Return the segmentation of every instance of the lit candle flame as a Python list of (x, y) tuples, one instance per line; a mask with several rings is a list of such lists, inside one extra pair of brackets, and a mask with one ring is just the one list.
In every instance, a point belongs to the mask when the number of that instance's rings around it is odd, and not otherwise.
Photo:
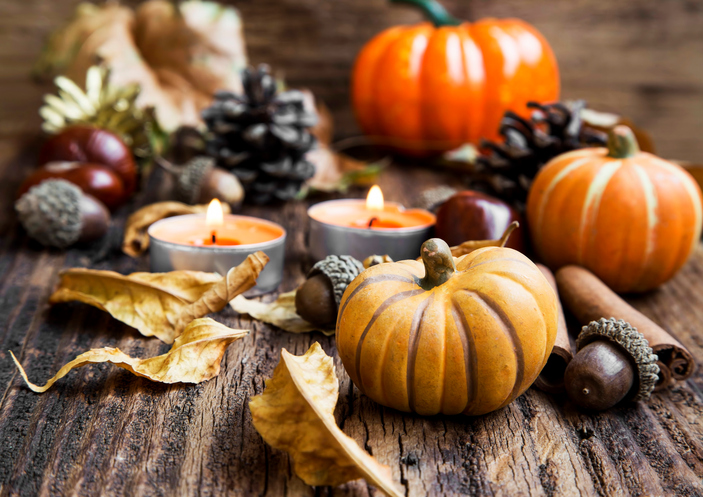
[(222, 206), (219, 200), (215, 197), (210, 203), (207, 210), (206, 217), (206, 226), (214, 228), (222, 226), (224, 221), (223, 218), (223, 213)]
[(382, 191), (378, 185), (374, 185), (370, 190), (367, 197), (366, 202), (366, 206), (367, 210), (374, 211), (384, 211), (384, 199)]

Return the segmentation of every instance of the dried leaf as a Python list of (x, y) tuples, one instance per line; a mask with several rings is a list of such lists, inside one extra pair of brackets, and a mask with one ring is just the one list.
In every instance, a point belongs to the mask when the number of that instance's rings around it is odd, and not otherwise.
[(54, 33), (35, 68), (35, 74), (46, 76), (60, 73), (75, 81), (83, 81), (90, 66), (99, 60), (112, 70), (110, 83), (118, 88), (133, 83), (138, 83), (142, 90), (137, 102), (140, 107), (154, 106), (159, 123), (169, 132), (181, 125), (196, 125), (200, 123), (200, 111), (210, 104), (212, 95), (218, 88), (239, 91), (241, 87), (239, 73), (246, 65), (241, 19), (234, 8), (207, 1), (186, 1), (178, 4), (164, 0), (151, 0), (141, 3), (135, 10), (112, 1), (99, 6), (84, 3), (78, 6), (73, 19), (65, 26)]
[(500, 239), (496, 240), (470, 240), (462, 243), (462, 244), (450, 248), (453, 257), (460, 257), (468, 254), (480, 248), (495, 246), (496, 247), (504, 247), (513, 231), (520, 226), (517, 221), (513, 221), (506, 229)]
[(390, 496), (403, 496), (392, 479), (390, 468), (380, 464), (337, 427), (333, 413), (338, 397), (339, 386), (332, 358), (328, 357), (316, 341), (304, 356), (294, 356), (285, 349), (281, 350), (281, 360), (277, 366), (271, 379), (267, 380), (264, 392), (251, 400), (250, 405), (254, 426), (265, 441), (273, 447), (288, 452), (293, 460), (294, 471), (306, 484), (316, 486), (337, 485), (362, 477)]
[(57, 374), (46, 382), (45, 386), (39, 386), (30, 382), (24, 370), (12, 352), (10, 353), (28, 387), (35, 392), (42, 393), (46, 391), (57, 381), (74, 369), (89, 364), (109, 362), (134, 374), (160, 383), (198, 383), (211, 379), (219, 374), (221, 360), (228, 346), (233, 342), (249, 334), (249, 330), (237, 330), (229, 328), (209, 318), (193, 320), (185, 329), (182, 335), (176, 339), (171, 349), (165, 354), (156, 357), (145, 359), (132, 358), (117, 348), (108, 347), (90, 350), (81, 354), (61, 368)]
[(304, 105), (308, 108), (314, 109), (318, 116), (317, 123), (310, 130), (311, 134), (316, 137), (321, 146), (330, 147), (334, 133), (333, 117), (329, 109), (322, 101), (316, 100), (312, 92), (308, 90), (302, 90), (304, 97)]
[(110, 313), (116, 319), (135, 328), (144, 336), (155, 336), (167, 343), (172, 343), (192, 320), (223, 309), (231, 299), (253, 287), (259, 274), (269, 259), (263, 252), (257, 252), (248, 256), (244, 262), (229, 271), (225, 277), (216, 274), (191, 271), (175, 271), (167, 273), (134, 273), (126, 276), (115, 272), (77, 268), (62, 271), (59, 286), (49, 299), (52, 304), (71, 301), (80, 301)]
[[(208, 205), (189, 205), (173, 201), (166, 201), (148, 205), (131, 214), (126, 223), (125, 232), (122, 248), (123, 252), (132, 257), (138, 257), (148, 249), (149, 245), (149, 237), (147, 233), (148, 228), (154, 223), (165, 218), (181, 215), (201, 213), (206, 213)], [(224, 214), (228, 214), (231, 210), (229, 204), (223, 202), (222, 206)]]
[(241, 314), (247, 314), (258, 320), (278, 327), (286, 331), (294, 333), (302, 333), (314, 331), (319, 331), (328, 336), (334, 335), (335, 330), (325, 330), (306, 321), (296, 313), (295, 300), (296, 290), (279, 295), (275, 301), (268, 303), (248, 299), (241, 295), (238, 296), (230, 302), (230, 306), (237, 312)]

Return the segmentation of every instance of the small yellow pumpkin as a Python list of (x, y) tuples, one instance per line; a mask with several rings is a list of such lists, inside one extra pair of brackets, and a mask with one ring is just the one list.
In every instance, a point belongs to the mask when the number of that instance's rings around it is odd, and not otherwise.
[(344, 366), (354, 383), (362, 392), (380, 404), (400, 410), (429, 415), (440, 413), (478, 415), (503, 407), (520, 395), (532, 384), (546, 363), (555, 341), (557, 324), (557, 306), (555, 293), (537, 267), (526, 257), (513, 249), (498, 247), (483, 248), (457, 259), (452, 257), (449, 247), (439, 238), (424, 242), (421, 251), (422, 261), (404, 261), (373, 266), (362, 273), (348, 286), (341, 300), (336, 330), (337, 348)]

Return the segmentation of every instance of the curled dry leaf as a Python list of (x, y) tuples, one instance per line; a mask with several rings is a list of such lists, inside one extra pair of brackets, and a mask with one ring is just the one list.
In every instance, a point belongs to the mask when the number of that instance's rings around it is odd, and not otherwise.
[[(202, 213), (206, 213), (208, 205), (189, 205), (173, 201), (166, 201), (164, 202), (159, 202), (148, 205), (134, 212), (128, 219), (126, 223), (125, 231), (122, 248), (123, 252), (132, 257), (137, 257), (144, 253), (149, 247), (149, 238), (147, 231), (150, 226), (161, 219), (181, 215)], [(222, 205), (224, 215), (230, 213), (230, 205), (224, 202)]]
[(88, 68), (100, 60), (111, 70), (110, 84), (120, 88), (136, 82), (142, 89), (136, 103), (141, 107), (155, 107), (158, 120), (164, 130), (171, 131), (181, 125), (196, 125), (200, 123), (199, 112), (210, 104), (214, 92), (219, 89), (239, 91), (241, 87), (239, 73), (246, 65), (241, 19), (236, 9), (215, 2), (199, 1), (172, 2), (165, 0), (149, 0), (132, 9), (117, 2), (105, 2), (100, 5), (81, 3), (69, 23), (53, 34), (35, 68), (35, 74), (42, 76), (62, 74), (74, 81), (84, 81)]
[(165, 273), (134, 273), (126, 276), (115, 272), (77, 268), (62, 271), (59, 286), (49, 299), (52, 304), (71, 301), (80, 301), (110, 313), (116, 319), (135, 328), (144, 336), (155, 336), (167, 343), (173, 343), (191, 321), (222, 309), (235, 297), (253, 287), (259, 274), (269, 259), (263, 252), (257, 252), (248, 256), (244, 262), (232, 269), (223, 277), (217, 274), (192, 271), (176, 271)]
[(318, 122), (309, 130), (317, 139), (320, 144), (329, 147), (332, 142), (334, 132), (334, 128), (332, 115), (328, 107), (323, 102), (315, 100), (313, 94), (308, 90), (303, 90), (307, 102), (312, 100), (312, 105), (318, 115)]
[(391, 477), (390, 468), (380, 464), (340, 430), (336, 424), (333, 413), (337, 402), (339, 386), (332, 358), (328, 357), (316, 341), (303, 356), (294, 356), (285, 349), (281, 350), (281, 359), (263, 393), (253, 398), (250, 403), (254, 426), (265, 441), (273, 447), (288, 452), (292, 458), (295, 472), (307, 485), (337, 485), (362, 477), (390, 496), (403, 496)]
[(230, 302), (230, 306), (237, 312), (241, 314), (247, 314), (256, 319), (278, 327), (286, 331), (296, 333), (302, 333), (314, 331), (319, 331), (328, 336), (334, 335), (335, 330), (323, 330), (305, 320), (296, 313), (295, 300), (296, 290), (279, 295), (275, 301), (268, 303), (248, 299), (240, 295)]
[(39, 386), (30, 382), (24, 370), (12, 352), (10, 353), (28, 387), (35, 392), (42, 393), (46, 391), (57, 381), (74, 369), (89, 364), (109, 362), (134, 374), (160, 383), (199, 383), (219, 375), (221, 360), (227, 348), (232, 342), (249, 334), (249, 330), (237, 330), (229, 328), (209, 318), (193, 320), (185, 329), (182, 335), (176, 339), (172, 347), (166, 354), (146, 359), (133, 358), (116, 348), (108, 347), (90, 350), (81, 354), (61, 368), (55, 376), (48, 380), (44, 386)]
[(468, 254), (480, 248), (493, 246), (500, 247), (504, 247), (513, 231), (520, 226), (517, 221), (513, 221), (505, 230), (500, 239), (496, 240), (470, 240), (462, 243), (462, 244), (450, 248), (453, 257), (460, 257)]

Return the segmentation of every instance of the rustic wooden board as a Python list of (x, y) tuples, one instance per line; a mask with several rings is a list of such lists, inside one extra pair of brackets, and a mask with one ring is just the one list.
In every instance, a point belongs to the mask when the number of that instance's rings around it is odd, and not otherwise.
[[(48, 307), (47, 300), (62, 267), (84, 266), (128, 272), (148, 269), (148, 258), (133, 260), (115, 251), (103, 250), (103, 260), (93, 260), (99, 249), (45, 250), (28, 240), (16, 223), (12, 210), (13, 194), (36, 150), (32, 143), (0, 141), (0, 390), (0, 495), (361, 495), (380, 495), (361, 480), (335, 488), (309, 488), (293, 474), (288, 456), (267, 446), (253, 428), (247, 401), (263, 389), (264, 380), (271, 376), (282, 348), (301, 355), (317, 340), (327, 353), (336, 357), (334, 339), (318, 334), (289, 334), (226, 310), (215, 317), (230, 326), (249, 328), (253, 333), (229, 347), (218, 378), (196, 386), (154, 384), (109, 365), (87, 366), (71, 373), (48, 392), (38, 396), (25, 387), (6, 351), (15, 351), (33, 381), (41, 384), (69, 359), (91, 347), (114, 346), (142, 358), (165, 352), (169, 347), (155, 339), (148, 339), (96, 309), (77, 303)], [(598, 415), (581, 415), (564, 397), (548, 395), (532, 389), (504, 409), (482, 417), (419, 417), (380, 407), (359, 393), (336, 358), (341, 388), (336, 417), (341, 428), (381, 462), (388, 465), (409, 496), (440, 495), (670, 495), (703, 496), (703, 368), (686, 382), (654, 396), (646, 403), (622, 406)], [(656, 292), (632, 300), (639, 309), (669, 329), (703, 363), (703, 247), (675, 279)], [(289, 231), (284, 291), (292, 289), (303, 279), (306, 203), (290, 203), (281, 208), (249, 208), (245, 212), (283, 223)], [(439, 184), (457, 184), (459, 179), (448, 173), (395, 164), (380, 179), (387, 198), (410, 204), (420, 189)], [(119, 212), (112, 232), (118, 236), (126, 214), (144, 199), (139, 199)], [(15, 157), (21, 147), (28, 152)]]
[[(561, 68), (564, 98), (584, 98), (596, 109), (623, 113), (651, 132), (661, 154), (666, 158), (703, 162), (703, 141), (699, 137), (703, 124), (703, 11), (703, 0), (588, 0), (554, 2), (550, 0), (443, 0), (448, 9), (461, 19), (477, 19), (483, 17), (519, 17), (535, 25), (552, 44)], [(226, 0), (241, 10), (250, 60), (254, 63), (267, 62), (292, 85), (309, 87), (331, 107), (340, 137), (358, 134), (349, 101), (349, 78), (354, 59), (365, 42), (382, 30), (393, 25), (420, 22), (421, 16), (408, 7), (389, 5), (388, 0)], [(28, 75), (49, 33), (70, 17), (79, 0), (24, 0), (0, 2), (0, 136), (35, 133), (40, 121), (37, 112), (43, 92), (51, 90), (51, 85), (37, 86), (32, 84)], [(138, 0), (125, 0), (124, 4), (137, 4)]]

